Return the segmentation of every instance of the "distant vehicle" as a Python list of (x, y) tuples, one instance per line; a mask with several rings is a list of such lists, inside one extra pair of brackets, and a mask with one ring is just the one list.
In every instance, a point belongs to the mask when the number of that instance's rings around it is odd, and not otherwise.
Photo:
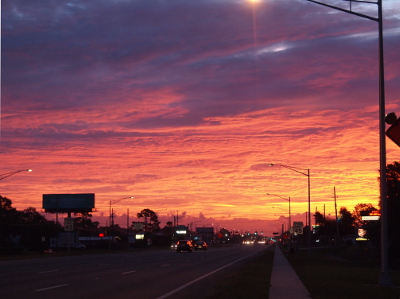
[(205, 250), (205, 252), (208, 248), (208, 244), (206, 242), (202, 241), (197, 241), (199, 242), (196, 242), (194, 246), (195, 250)]
[(245, 240), (241, 243), (246, 244), (254, 244), (254, 241), (252, 240)]
[(177, 252), (188, 251), (188, 252), (192, 252), (193, 250), (193, 245), (192, 241), (188, 240), (181, 240), (177, 242)]

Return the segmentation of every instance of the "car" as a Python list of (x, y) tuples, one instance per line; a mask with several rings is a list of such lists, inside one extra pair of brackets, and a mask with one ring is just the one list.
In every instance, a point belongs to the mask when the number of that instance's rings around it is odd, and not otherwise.
[(188, 240), (181, 240), (177, 242), (177, 252), (188, 251), (188, 252), (192, 252), (193, 250), (193, 245), (192, 241)]
[(207, 250), (208, 248), (208, 244), (206, 242), (202, 241), (197, 241), (199, 242), (196, 242), (194, 246), (195, 250), (199, 250), (199, 249), (203, 250)]

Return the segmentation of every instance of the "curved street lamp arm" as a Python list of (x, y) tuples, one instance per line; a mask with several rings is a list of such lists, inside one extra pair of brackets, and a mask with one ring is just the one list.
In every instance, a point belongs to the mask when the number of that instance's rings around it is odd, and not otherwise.
[[(359, 13), (355, 12), (351, 10), (345, 9), (331, 5), (317, 1), (313, 0), (307, 0), (305, 1), (311, 2), (324, 6), (328, 7), (341, 11), (355, 15), (360, 17), (369, 19), (375, 21), (379, 22), (379, 18), (377, 18)], [(353, 2), (369, 4), (379, 4), (376, 2), (366, 1), (348, 0), (343, 0), (351, 3)]]
[(284, 200), (289, 201), (290, 201), (290, 197), (288, 198), (283, 197), (275, 194), (267, 193), (265, 194), (268, 195), (278, 197)]
[[(299, 168), (291, 166), (280, 164), (276, 164), (277, 165), (291, 170), (304, 175), (309, 177), (310, 175), (309, 173), (309, 169), (305, 169), (307, 170), (307, 172), (303, 172), (301, 168)], [(271, 166), (275, 166), (276, 165), (272, 163), (271, 163), (267, 165)]]
[(124, 199), (129, 199), (130, 198), (131, 199), (135, 197), (130, 196), (132, 197), (127, 197), (112, 201), (111, 199), (110, 201), (110, 205), (117, 203), (123, 200)]
[(0, 180), (2, 180), (15, 174), (21, 172), (26, 171), (30, 172), (33, 170), (31, 169), (22, 169), (24, 170), (20, 170), (16, 171), (3, 174), (0, 175)]

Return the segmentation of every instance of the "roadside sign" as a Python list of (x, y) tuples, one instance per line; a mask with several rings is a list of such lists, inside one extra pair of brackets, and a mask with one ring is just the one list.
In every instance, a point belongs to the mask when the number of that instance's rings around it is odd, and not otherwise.
[(144, 226), (143, 223), (144, 222), (134, 222), (133, 224), (133, 228), (136, 230), (142, 230)]
[(390, 126), (386, 131), (386, 135), (397, 145), (400, 146), (400, 121), (399, 123), (400, 118), (398, 119), (397, 119), (395, 123)]
[(362, 220), (367, 221), (375, 221), (380, 219), (380, 216), (378, 215), (374, 216), (361, 216), (362, 218)]
[(73, 231), (74, 229), (74, 218), (64, 218), (64, 231)]
[(303, 222), (294, 222), (293, 224), (294, 234), (298, 235), (302, 235), (303, 233)]

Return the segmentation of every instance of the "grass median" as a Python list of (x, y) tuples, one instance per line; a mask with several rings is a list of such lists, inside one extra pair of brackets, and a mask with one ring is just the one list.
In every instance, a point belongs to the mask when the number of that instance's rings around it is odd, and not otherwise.
[[(393, 298), (400, 299), (400, 271), (390, 271), (392, 287), (383, 287), (379, 286), (380, 267), (379, 261), (359, 258), (366, 249), (358, 248), (343, 247), (341, 248), (331, 247), (329, 248), (313, 248), (310, 257), (307, 250), (298, 250), (293, 254), (284, 251), (285, 255), (297, 274), (305, 285), (313, 299), (348, 299), (361, 298), (365, 299), (372, 298), (383, 298), (388, 299)], [(290, 286), (290, 281), (287, 285)]]

